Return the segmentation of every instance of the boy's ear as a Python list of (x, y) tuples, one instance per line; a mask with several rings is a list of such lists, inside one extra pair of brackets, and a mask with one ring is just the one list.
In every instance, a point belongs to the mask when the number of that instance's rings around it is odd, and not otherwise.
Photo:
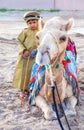
[(69, 31), (72, 27), (74, 24), (74, 19), (72, 18), (70, 18), (67, 22), (65, 26), (65, 31)]

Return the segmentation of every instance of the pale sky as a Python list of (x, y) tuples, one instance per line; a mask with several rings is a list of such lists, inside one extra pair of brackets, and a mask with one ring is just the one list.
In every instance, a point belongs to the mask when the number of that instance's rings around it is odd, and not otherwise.
[(0, 8), (4, 8), (15, 9), (54, 9), (69, 10), (84, 10), (84, 0), (0, 0)]
[(22, 8), (25, 9), (23, 8), (29, 9), (27, 8), (32, 9), (37, 9), (35, 8), (40, 9), (38, 8), (47, 9), (53, 8), (53, 0), (0, 0), (0, 8), (10, 8), (8, 9), (15, 8)]

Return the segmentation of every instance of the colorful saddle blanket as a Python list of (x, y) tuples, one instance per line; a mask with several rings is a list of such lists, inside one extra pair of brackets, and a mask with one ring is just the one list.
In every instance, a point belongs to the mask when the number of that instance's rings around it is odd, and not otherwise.
[[(62, 62), (63, 66), (64, 64), (64, 75), (65, 75), (68, 82), (68, 83), (72, 84), (73, 88), (74, 96), (75, 94), (78, 98), (78, 96), (80, 93), (80, 89), (78, 85), (77, 75), (77, 71), (76, 58), (77, 53), (76, 52), (75, 43), (69, 39), (69, 40), (66, 50), (65, 56), (63, 61)], [(29, 86), (28, 86), (31, 91), (29, 99), (29, 103), (31, 103), (35, 95), (39, 92), (40, 88), (40, 83), (42, 80), (42, 79), (45, 75), (45, 70), (46, 70), (45, 66), (40, 66), (36, 63), (35, 63), (32, 68), (32, 71), (30, 81)]]
[(29, 85), (28, 87), (31, 92), (29, 98), (29, 103), (30, 105), (32, 101), (36, 94), (39, 92), (40, 88), (41, 85), (40, 85), (44, 76), (45, 76), (45, 66), (40, 66), (36, 63), (35, 63), (32, 68), (31, 76), (30, 80)]

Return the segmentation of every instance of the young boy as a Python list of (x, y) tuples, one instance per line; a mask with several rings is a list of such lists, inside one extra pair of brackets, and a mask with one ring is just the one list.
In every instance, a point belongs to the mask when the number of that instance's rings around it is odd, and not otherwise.
[(30, 11), (31, 12), (26, 12), (28, 13), (24, 14), (24, 19), (28, 26), (28, 28), (23, 29), (21, 33), (19, 34), (18, 39), (18, 45), (20, 49), (20, 52), (18, 56), (16, 67), (14, 74), (13, 81), (13, 86), (21, 90), (20, 95), (21, 99), (23, 97), (25, 97), (25, 93), (26, 93), (28, 88), (27, 87), (29, 83), (30, 76), (32, 67), (35, 61), (36, 52), (37, 52), (36, 48), (37, 48), (39, 43), (38, 42), (36, 38), (35, 37), (36, 34), (39, 28), (38, 29), (38, 25), (39, 27), (38, 22), (40, 18), (40, 14), (38, 12), (34, 12)]

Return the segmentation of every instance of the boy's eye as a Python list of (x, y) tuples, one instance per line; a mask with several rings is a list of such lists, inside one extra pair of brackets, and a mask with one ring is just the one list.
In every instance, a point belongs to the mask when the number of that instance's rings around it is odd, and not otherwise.
[(32, 22), (35, 24), (37, 22)]
[(29, 25), (34, 24), (36, 24), (36, 21), (32, 21), (28, 22)]
[(33, 23), (31, 22), (27, 23), (30, 25)]

